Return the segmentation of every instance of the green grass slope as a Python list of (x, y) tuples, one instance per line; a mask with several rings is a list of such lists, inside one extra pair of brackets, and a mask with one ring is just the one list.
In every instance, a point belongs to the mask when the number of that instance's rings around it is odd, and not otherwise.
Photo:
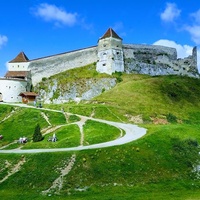
[[(83, 102), (79, 104), (71, 103), (60, 105), (44, 105), (58, 110), (63, 109), (67, 112), (127, 123), (134, 123), (138, 117), (138, 124), (148, 129), (147, 134), (142, 138), (136, 141), (121, 146), (74, 152), (29, 154), (22, 155), (8, 154), (10, 155), (0, 154), (0, 198), (5, 200), (46, 199), (69, 199), (84, 200), (88, 199), (101, 200), (130, 200), (134, 199), (139, 200), (170, 200), (195, 200), (200, 199), (200, 172), (198, 168), (200, 164), (199, 148), (200, 138), (200, 80), (186, 77), (169, 76), (157, 77), (153, 77), (142, 75), (131, 75), (119, 74), (120, 81), (115, 88), (102, 94), (91, 101)], [(33, 127), (30, 115), (41, 121), (41, 126), (44, 128), (48, 126), (47, 122), (42, 118), (38, 110), (22, 109), (5, 106), (0, 105), (0, 111), (3, 115), (0, 120), (10, 113), (12, 109), (16, 109), (12, 116), (4, 122), (0, 124), (0, 130), (5, 132), (10, 128), (12, 134), (14, 130), (10, 125), (16, 121), (15, 119), (26, 119), (27, 131)], [(105, 139), (106, 134), (111, 133), (110, 137), (114, 139), (119, 133), (114, 129), (92, 121), (88, 121), (84, 129), (86, 136), (85, 142), (91, 143), (102, 142), (101, 139)], [(60, 114), (56, 117), (52, 114), (46, 113), (51, 123), (56, 125), (66, 123)], [(74, 126), (70, 125), (68, 130), (67, 126), (59, 130), (61, 135), (64, 131), (73, 131), (71, 143), (73, 143), (77, 130)], [(15, 165), (22, 163), (20, 169), (14, 173)], [(19, 120), (19, 126), (15, 123), (15, 129), (20, 131), (21, 122)], [(43, 143), (38, 142), (37, 147), (48, 144), (47, 142)], [(68, 165), (69, 172), (64, 175), (62, 175)], [(94, 132), (97, 134), (95, 138), (90, 134)], [(64, 137), (62, 141), (64, 144), (67, 140)], [(71, 162), (74, 155), (75, 159)], [(103, 137), (100, 133), (104, 133)], [(10, 141), (15, 137), (11, 137)]]
[(147, 117), (155, 117), (161, 115), (166, 115), (170, 113), (182, 119), (187, 119), (193, 116), (197, 113), (197, 116), (200, 106), (200, 80), (187, 77), (171, 76), (161, 76), (153, 77), (142, 75), (123, 75), (122, 77), (123, 81), (110, 91), (104, 93), (100, 96), (94, 99), (98, 102), (104, 102), (104, 104), (119, 108), (120, 110), (124, 109), (128, 113), (135, 115), (141, 114), (144, 118)]

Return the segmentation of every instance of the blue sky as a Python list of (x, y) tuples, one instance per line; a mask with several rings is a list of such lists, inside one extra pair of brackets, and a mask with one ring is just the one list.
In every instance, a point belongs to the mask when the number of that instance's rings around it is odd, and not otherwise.
[(156, 44), (175, 47), (177, 49), (179, 57), (184, 57), (190, 55), (193, 47), (197, 46), (199, 52), (200, 40), (200, 5), (198, 0), (176, 0), (172, 1), (158, 0), (124, 0), (120, 2), (115, 0), (45, 0), (8, 0), (0, 2), (0, 76), (3, 76), (7, 70), (6, 63), (16, 57), (23, 50), (29, 59), (33, 59), (83, 48), (96, 45), (98, 40), (106, 31), (110, 27), (114, 29), (119, 36), (123, 38), (123, 43), (140, 44)]

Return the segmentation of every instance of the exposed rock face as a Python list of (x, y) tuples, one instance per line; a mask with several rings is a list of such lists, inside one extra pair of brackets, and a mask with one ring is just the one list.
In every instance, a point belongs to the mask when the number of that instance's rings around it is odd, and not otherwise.
[(58, 104), (67, 102), (71, 100), (78, 102), (82, 100), (89, 100), (96, 96), (100, 95), (103, 92), (112, 88), (116, 85), (116, 79), (114, 78), (102, 78), (100, 79), (88, 79), (80, 80), (80, 82), (70, 83), (68, 83), (64, 89), (61, 89), (57, 82), (57, 79), (53, 80), (53, 85), (49, 85), (47, 90), (40, 90), (40, 93), (41, 97), (44, 101), (44, 103), (51, 103)]
[(124, 52), (125, 68), (125, 72), (128, 73), (147, 74), (152, 76), (159, 75), (185, 75), (193, 77), (199, 77), (198, 71), (197, 68), (197, 60), (196, 51), (197, 53), (196, 46), (193, 50), (192, 55), (187, 57), (183, 59), (177, 59), (177, 54), (176, 49), (167, 47), (152, 45), (124, 45), (123, 48)]

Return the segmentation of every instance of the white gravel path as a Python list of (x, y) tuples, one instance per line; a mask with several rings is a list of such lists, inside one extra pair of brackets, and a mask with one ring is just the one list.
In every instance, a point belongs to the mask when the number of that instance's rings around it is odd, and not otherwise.
[[(121, 123), (117, 122), (113, 122), (99, 119), (91, 118), (92, 117), (79, 116), (82, 118), (89, 119), (108, 124), (116, 127), (125, 131), (125, 135), (124, 136), (112, 141), (96, 144), (85, 146), (81, 146), (66, 148), (62, 148), (42, 149), (22, 149), (4, 150), (0, 150), (0, 153), (14, 153), (19, 154), (32, 153), (36, 153), (55, 152), (60, 152), (73, 151), (77, 151), (89, 149), (93, 149), (109, 147), (114, 146), (122, 145), (133, 141), (138, 139), (142, 137), (146, 134), (146, 129), (144, 128), (138, 127), (137, 125)], [(48, 110), (58, 112), (62, 112), (62, 111), (47, 109), (44, 110)], [(29, 107), (31, 106), (23, 105), (25, 104), (20, 104), (21, 106), (25, 107)], [(19, 106), (19, 104), (14, 104), (17, 106)]]

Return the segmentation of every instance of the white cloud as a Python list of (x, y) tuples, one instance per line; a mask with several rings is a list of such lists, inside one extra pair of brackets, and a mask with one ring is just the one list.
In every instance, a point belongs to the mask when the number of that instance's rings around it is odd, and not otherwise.
[(0, 35), (0, 48), (2, 48), (2, 46), (6, 44), (8, 40), (8, 38), (6, 36), (2, 35)]
[(194, 25), (192, 26), (186, 26), (185, 29), (186, 30), (190, 33), (192, 39), (198, 46), (200, 43), (200, 25)]
[(160, 16), (163, 21), (168, 22), (172, 22), (177, 18), (180, 16), (181, 10), (178, 9), (175, 3), (167, 3), (165, 10), (162, 12)]
[(57, 25), (61, 25), (61, 24), (69, 26), (73, 26), (77, 21), (77, 13), (69, 13), (65, 11), (65, 10), (54, 5), (46, 4), (48, 3), (44, 3), (42, 4), (41, 4), (37, 7), (34, 10), (34, 14), (39, 17), (46, 21), (53, 22)]
[(191, 38), (198, 46), (200, 43), (200, 9), (196, 12), (191, 14), (192, 19), (193, 23), (192, 25), (187, 25), (184, 27), (186, 31), (188, 31), (191, 36)]
[(194, 19), (197, 24), (200, 24), (200, 9), (196, 12), (191, 14), (191, 15)]
[[(187, 57), (192, 54), (193, 47), (188, 45), (184, 45), (178, 44), (176, 42), (168, 40), (160, 39), (162, 40), (159, 40), (153, 43), (153, 45), (159, 45), (171, 47), (176, 48), (177, 52), (177, 57), (179, 58), (183, 58)], [(197, 49), (197, 62), (198, 70), (200, 73), (200, 50)]]

